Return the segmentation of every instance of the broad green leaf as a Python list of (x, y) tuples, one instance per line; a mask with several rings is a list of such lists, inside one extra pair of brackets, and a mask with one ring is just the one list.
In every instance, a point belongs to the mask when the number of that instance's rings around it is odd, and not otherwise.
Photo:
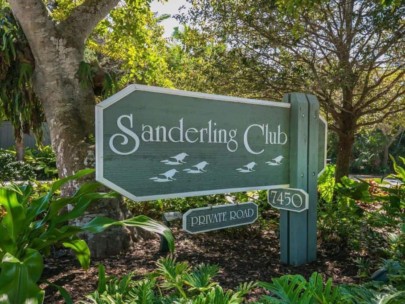
[(8, 231), (6, 226), (4, 226), (0, 221), (0, 259), (2, 259), (4, 254), (7, 252), (14, 254), (16, 253), (18, 248), (17, 248), (16, 244), (11, 238)]
[(82, 177), (91, 174), (95, 172), (95, 169), (89, 168), (91, 169), (84, 169), (77, 172), (76, 174), (60, 179), (53, 183), (51, 188), (50, 193), (54, 194), (53, 193), (57, 190), (60, 189), (63, 185), (70, 181), (81, 178)]
[(2, 267), (0, 274), (0, 303), (17, 304), (24, 303), (29, 304), (43, 303), (44, 294), (34, 282), (29, 274), (29, 270), (26, 264), (22, 262), (15, 257), (7, 253), (3, 258), (1, 263)]
[(2, 223), (7, 230), (9, 234), (11, 239), (16, 242), (19, 232), (25, 228), (24, 223), (25, 225), (25, 214), (23, 206), (18, 202), (16, 192), (4, 189), (0, 189), (0, 206), (4, 207), (6, 213), (2, 220)]
[[(92, 202), (99, 199), (107, 199), (116, 198), (116, 193), (112, 192), (108, 193), (90, 193), (84, 194), (80, 197), (78, 198), (74, 204), (74, 208), (70, 211), (60, 216), (56, 217), (55, 218), (54, 220), (55, 224), (67, 221), (78, 218), (78, 217), (82, 216)], [(72, 197), (71, 202), (75, 201), (75, 197)]]
[(72, 249), (74, 251), (75, 255), (78, 260), (80, 264), (84, 269), (88, 269), (90, 265), (90, 251), (87, 244), (84, 240), (83, 240), (78, 239), (69, 241), (65, 242), (62, 243), (64, 247)]
[(42, 255), (36, 250), (28, 248), (29, 249), (26, 249), (25, 253), (22, 259), (23, 264), (27, 267), (29, 277), (30, 277), (32, 281), (36, 283), (40, 278), (42, 274), (44, 268)]
[(46, 281), (46, 283), (58, 290), (60, 294), (65, 302), (65, 304), (72, 304), (74, 303), (70, 295), (66, 289), (61, 286), (54, 284), (48, 281)]
[(164, 225), (153, 220), (148, 217), (143, 215), (140, 215), (135, 217), (121, 221), (117, 221), (110, 218), (104, 217), (97, 217), (81, 227), (85, 231), (93, 233), (99, 233), (103, 231), (109, 227), (116, 225), (117, 226), (124, 226), (136, 227), (141, 228), (148, 231), (157, 233), (165, 237), (168, 242), (170, 251), (174, 251), (174, 239), (172, 234), (170, 230)]
[(47, 231), (43, 234), (31, 241), (31, 247), (35, 249), (40, 251), (49, 249), (50, 246), (70, 239), (71, 237), (75, 236), (83, 230), (77, 226), (64, 226), (60, 228), (53, 228)]
[(106, 288), (106, 282), (105, 269), (104, 265), (100, 264), (99, 263), (98, 270), (98, 286), (97, 291), (101, 294), (105, 292)]

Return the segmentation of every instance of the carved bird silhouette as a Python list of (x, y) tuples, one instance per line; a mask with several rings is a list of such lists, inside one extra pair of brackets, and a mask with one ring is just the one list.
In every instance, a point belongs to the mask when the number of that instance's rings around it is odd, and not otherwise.
[(169, 170), (163, 173), (159, 174), (159, 176), (163, 176), (168, 180), (176, 180), (173, 178), (175, 174), (179, 172), (179, 171), (175, 169), (170, 169), (172, 170)]
[[(192, 166), (192, 168), (189, 168), (182, 170), (188, 173), (196, 174), (201, 173), (203, 173), (207, 171), (203, 169), (210, 163), (203, 161), (197, 164)], [(197, 169), (192, 169), (195, 168)]]
[(258, 164), (254, 162), (251, 162), (245, 165), (241, 167), (243, 168), (239, 168), (235, 169), (238, 170), (240, 172), (245, 173), (254, 171), (253, 168)]
[(281, 165), (281, 161), (282, 161), (284, 157), (281, 155), (279, 156), (278, 156), (273, 159), (272, 160), (272, 161), (265, 162), (269, 165), (274, 166)]
[(162, 162), (169, 165), (176, 165), (183, 164), (185, 163), (184, 159), (188, 156), (189, 156), (188, 154), (183, 152), (184, 153), (181, 153), (171, 157), (169, 157), (169, 159), (164, 160), (160, 161)]
[(203, 161), (199, 163), (193, 166), (191, 166), (197, 168), (197, 170), (205, 172), (204, 167), (205, 169), (206, 165), (210, 164), (209, 163), (205, 161)]

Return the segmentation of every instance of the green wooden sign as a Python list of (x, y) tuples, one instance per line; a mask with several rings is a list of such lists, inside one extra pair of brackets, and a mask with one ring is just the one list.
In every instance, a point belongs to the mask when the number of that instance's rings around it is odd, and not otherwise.
[(136, 201), (203, 195), (285, 187), (289, 187), (290, 147), (290, 103), (264, 101), (173, 90), (139, 85), (131, 85), (125, 89), (102, 102), (96, 106), (96, 179), (107, 186)]
[(193, 234), (198, 233), (245, 225), (254, 223), (258, 217), (258, 207), (255, 203), (249, 202), (248, 203), (220, 205), (216, 206), (191, 209), (186, 212), (183, 216), (183, 230)]
[[(280, 210), (280, 237), (281, 261), (286, 264), (299, 265), (316, 260), (316, 225), (317, 181), (318, 174), (326, 167), (326, 122), (319, 117), (319, 103), (314, 95), (295, 93), (285, 95), (283, 102), (274, 102), (189, 92), (137, 85), (131, 85), (96, 106), (96, 179), (108, 187), (133, 200), (138, 201), (245, 191), (251, 190), (288, 188), (301, 189), (308, 194), (308, 203), (300, 213), (297, 208)], [(186, 226), (188, 230), (209, 231), (204, 228), (198, 230), (197, 226), (203, 226), (202, 221), (192, 227)], [(283, 191), (283, 202), (288, 199)]]
[(308, 204), (308, 194), (301, 189), (295, 189), (289, 188), (287, 189), (273, 189), (268, 191), (268, 203), (273, 207), (277, 209), (286, 210), (296, 212), (301, 212), (308, 209), (309, 205)]
[(280, 102), (272, 102), (179, 91), (146, 86), (132, 85), (96, 106), (96, 154), (97, 180), (124, 195), (136, 201), (235, 192), (257, 189), (266, 189), (289, 185), (289, 104)]

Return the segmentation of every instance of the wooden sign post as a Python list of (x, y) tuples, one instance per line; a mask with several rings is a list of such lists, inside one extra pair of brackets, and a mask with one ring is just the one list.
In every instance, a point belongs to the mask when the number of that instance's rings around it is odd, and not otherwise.
[(317, 188), (318, 166), (319, 121), (319, 104), (314, 96), (297, 93), (293, 93), (284, 97), (284, 101), (291, 103), (290, 130), (290, 187), (300, 189), (308, 193), (309, 199), (308, 209), (300, 213), (289, 211), (281, 210), (280, 225), (280, 234), (281, 262), (286, 264), (295, 265), (300, 265), (316, 260), (317, 231), (316, 227), (317, 213)]
[[(289, 190), (278, 196), (280, 202), (291, 197), (289, 208), (281, 211), (280, 229), (281, 237), (281, 262), (296, 266), (316, 259), (316, 187), (318, 173), (324, 168), (326, 156), (326, 126), (319, 116), (319, 104), (314, 96), (297, 93), (289, 94), (280, 102), (265, 101), (173, 90), (139, 85), (131, 85), (96, 106), (96, 179), (108, 187), (133, 200), (140, 201), (267, 189), (282, 189), (293, 188), (308, 193), (309, 199), (299, 206), (297, 199), (300, 195)], [(194, 225), (192, 229), (203, 230)], [(191, 230), (188, 225), (185, 230)]]

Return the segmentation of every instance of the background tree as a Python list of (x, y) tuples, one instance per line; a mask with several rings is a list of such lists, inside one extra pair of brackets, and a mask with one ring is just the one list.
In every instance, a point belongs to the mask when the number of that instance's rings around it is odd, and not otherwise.
[[(86, 51), (86, 44), (95, 27), (102, 20), (118, 5), (118, 0), (51, 1), (31, 0), (24, 1), (16, 0), (9, 0), (9, 4), (15, 17), (23, 30), (31, 50), (35, 65), (32, 77), (32, 87), (44, 110), (45, 117), (49, 127), (52, 146), (56, 154), (59, 177), (66, 177), (85, 167), (91, 166), (94, 161), (94, 114), (95, 96), (91, 86), (83, 85), (83, 70)], [(113, 231), (108, 235), (102, 235), (88, 240), (94, 256), (106, 256), (118, 253), (128, 245), (128, 237)], [(122, 218), (125, 212), (117, 201), (109, 203), (98, 203), (92, 207), (92, 214), (105, 214), (114, 218)], [(141, 1), (130, 0), (120, 3), (117, 9), (122, 11), (127, 6), (137, 9), (126, 15), (139, 20), (149, 9), (149, 1)], [(63, 190), (64, 195), (71, 195), (79, 185), (70, 182)], [(126, 22), (111, 17), (111, 24), (115, 26)], [(146, 29), (138, 28), (139, 33)], [(94, 40), (102, 44), (103, 40)], [(128, 31), (132, 36), (136, 34)], [(89, 214), (87, 220), (93, 215)], [(110, 16), (115, 16), (113, 11)]]
[(238, 49), (239, 53), (249, 65), (251, 71), (257, 75), (251, 79), (253, 84), (257, 78), (262, 82), (265, 77), (269, 86), (261, 95), (266, 98), (273, 99), (282, 93), (299, 90), (316, 94), (324, 111), (331, 121), (330, 129), (338, 134), (338, 150), (336, 176), (338, 180), (349, 173), (350, 156), (356, 132), (362, 127), (375, 125), (393, 114), (405, 110), (405, 105), (402, 97), (405, 91), (404, 85), (397, 85), (404, 81), (405, 63), (401, 58), (403, 57), (405, 25), (403, 21), (404, 7), (397, 5), (395, 1), (384, 5), (379, 1), (369, 0), (365, 1), (343, 0), (309, 2), (293, 1), (273, 1), (253, 0), (243, 1), (195, 0), (189, 12), (180, 19), (205, 33), (209, 33), (231, 48)]
[(4, 1), (0, 1), (0, 71), (0, 105), (4, 118), (10, 121), (14, 129), (14, 133), (17, 156), (17, 160), (23, 160), (24, 156), (24, 144), (23, 139), (24, 134), (34, 133), (38, 143), (41, 144), (42, 138), (42, 125), (44, 117), (41, 105), (33, 90), (31, 83), (31, 78), (34, 67), (34, 60), (27, 41), (21, 28), (15, 20), (9, 7)]

